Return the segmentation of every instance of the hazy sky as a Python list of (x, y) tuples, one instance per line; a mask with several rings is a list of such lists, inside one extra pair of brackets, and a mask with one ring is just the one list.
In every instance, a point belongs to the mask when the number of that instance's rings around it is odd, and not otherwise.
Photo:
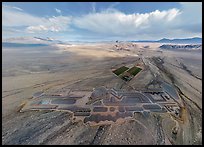
[(86, 41), (115, 40), (155, 40), (163, 38), (177, 38), (198, 37), (202, 36), (202, 2), (184, 2), (180, 3), (176, 2), (121, 2), (61, 2), (54, 2), (4, 2), (2, 5), (2, 14), (3, 38), (23, 36), (28, 36), (49, 37), (62, 40), (73, 41), (77, 40)]

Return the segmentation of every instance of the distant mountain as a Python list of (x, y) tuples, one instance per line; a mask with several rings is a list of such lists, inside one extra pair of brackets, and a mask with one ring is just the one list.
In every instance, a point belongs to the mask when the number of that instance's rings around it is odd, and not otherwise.
[(196, 38), (192, 38), (180, 39), (167, 39), (165, 38), (157, 41), (157, 42), (164, 43), (174, 43), (189, 44), (202, 44), (202, 38), (194, 37)]
[(159, 47), (161, 49), (176, 50), (192, 50), (190, 51), (195, 50), (202, 50), (202, 45), (201, 44), (197, 44), (191, 45), (193, 44), (187, 45), (180, 45), (176, 44), (178, 45), (173, 44), (175, 45), (169, 44), (164, 44)]
[(48, 37), (44, 38), (38, 37), (17, 37), (15, 38), (10, 38), (2, 40), (3, 44), (8, 46), (8, 44), (9, 42), (11, 46), (13, 44), (11, 43), (16, 43), (16, 46), (18, 43), (21, 47), (22, 44), (38, 44), (36, 45), (43, 44), (49, 45), (52, 44), (65, 44), (70, 45), (69, 43), (63, 42), (62, 41), (53, 39)]
[(47, 42), (60, 44), (64, 44), (65, 43), (59, 40), (56, 40), (48, 37), (44, 38), (37, 37), (33, 37), (33, 38), (43, 41)]
[(146, 40), (134, 41), (130, 41), (133, 42), (142, 42), (157, 43), (168, 43), (183, 44), (202, 44), (202, 38), (196, 37), (192, 38), (188, 38), (182, 39), (168, 39), (164, 38), (160, 40), (155, 41), (151, 40)]

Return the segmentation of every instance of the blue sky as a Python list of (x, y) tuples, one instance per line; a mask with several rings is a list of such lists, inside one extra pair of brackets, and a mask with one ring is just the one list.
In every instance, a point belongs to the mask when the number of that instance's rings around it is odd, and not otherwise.
[(56, 39), (71, 41), (93, 41), (116, 40), (148, 40), (152, 39), (155, 40), (163, 38), (177, 38), (198, 37), (202, 36), (202, 2), (186, 2), (182, 3), (174, 2), (110, 2), (55, 2), (4, 2), (2, 5), (2, 14), (3, 38), (28, 36), (49, 37)]

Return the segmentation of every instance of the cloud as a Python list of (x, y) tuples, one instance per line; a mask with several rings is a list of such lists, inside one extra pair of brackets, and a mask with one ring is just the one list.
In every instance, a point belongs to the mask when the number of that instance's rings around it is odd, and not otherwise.
[(26, 30), (30, 33), (42, 32), (46, 32), (50, 31), (53, 32), (57, 32), (66, 31), (68, 28), (69, 24), (71, 20), (71, 18), (70, 17), (60, 16), (56, 17), (54, 16), (50, 18), (47, 21), (40, 25), (36, 25), (27, 27)]
[(181, 4), (181, 12), (182, 12), (180, 16), (178, 17), (177, 22), (178, 25), (177, 28), (181, 28), (185, 30), (185, 31), (192, 32), (202, 32), (202, 3), (200, 2), (183, 2), (179, 3)]
[(92, 12), (95, 13), (96, 11), (96, 3), (94, 2), (91, 3)]
[(14, 28), (7, 27), (3, 29), (2, 32), (3, 35), (14, 35), (18, 33), (21, 33), (21, 30)]
[(96, 3), (91, 3), (92, 13), (85, 14), (80, 16), (62, 16), (61, 14), (61, 10), (55, 8), (55, 10), (60, 16), (44, 17), (40, 17), (27, 13), (19, 8), (6, 5), (3, 5), (2, 16), (2, 21), (3, 29), (7, 28), (6, 32), (7, 31), (14, 32), (16, 31), (11, 29), (18, 27), (18, 29), (27, 33), (35, 33), (62, 32), (64, 33), (70, 30), (76, 30), (72, 32), (78, 33), (76, 34), (82, 37), (103, 39), (104, 38), (113, 38), (115, 39), (120, 38), (124, 40), (127, 39), (140, 39), (138, 40), (147, 39), (174, 38), (200, 36), (202, 35), (202, 3), (195, 2), (195, 3), (189, 2), (191, 3), (183, 2), (185, 3), (180, 3), (182, 8), (178, 9), (174, 8), (167, 10), (162, 11), (158, 10), (146, 13), (137, 13), (127, 14), (113, 8), (120, 3), (114, 3), (110, 5), (107, 9), (96, 13)]
[(57, 32), (64, 31), (69, 28), (69, 24), (71, 20), (71, 17), (67, 16), (59, 16), (55, 17), (55, 16), (47, 18), (34, 16), (25, 12), (17, 11), (14, 9), (8, 9), (8, 7), (3, 7), (2, 16), (2, 24), (4, 28), (7, 27), (20, 27), (20, 26), (25, 28), (25, 32), (26, 30), (28, 33), (43, 32), (49, 32), (47, 31)]
[(2, 12), (2, 25), (5, 26), (14, 26), (12, 27), (18, 26), (22, 26), (35, 25), (43, 23), (47, 20), (44, 18), (37, 17), (24, 12), (18, 11), (14, 9), (10, 9), (10, 7), (8, 10), (8, 7), (3, 7)]
[(180, 13), (178, 9), (171, 9), (167, 11), (161, 11), (157, 10), (149, 13), (145, 13), (127, 14), (112, 9), (111, 12), (109, 8), (109, 11), (105, 11), (98, 13), (93, 13), (82, 16), (74, 19), (73, 22), (77, 27), (91, 31), (98, 33), (106, 34), (119, 35), (131, 35), (137, 33), (142, 33), (143, 31), (147, 32), (147, 30), (151, 32), (148, 33), (154, 32), (155, 29), (161, 30), (161, 28), (165, 29), (165, 27), (167, 27), (169, 23), (173, 23), (173, 21), (179, 14)]
[(59, 14), (61, 14), (61, 10), (60, 10), (56, 8), (55, 7), (55, 11)]
[(128, 39), (132, 38), (141, 40), (142, 39), (152, 39), (169, 38), (196, 37), (194, 36), (202, 37), (202, 3), (194, 3), (190, 2), (190, 3), (185, 2), (181, 4), (181, 8), (179, 9), (173, 8), (168, 10), (162, 11), (156, 10), (152, 12), (144, 13), (138, 13), (126, 14), (117, 10), (113, 8), (108, 7), (105, 11), (83, 15), (84, 16), (74, 18), (73, 23), (79, 28), (91, 32), (95, 33), (95, 36), (101, 36), (101, 38), (119, 38)]
[(120, 4), (120, 2), (116, 2), (112, 4), (107, 8), (109, 9), (113, 8), (118, 5)]
[(1, 6), (5, 7), (3, 8), (14, 9), (19, 11), (23, 11), (24, 10), (18, 7), (17, 7), (6, 5), (5, 4)]
[(37, 32), (48, 31), (48, 28), (42, 25), (37, 25), (39, 26), (30, 26), (26, 28), (29, 33), (33, 33)]

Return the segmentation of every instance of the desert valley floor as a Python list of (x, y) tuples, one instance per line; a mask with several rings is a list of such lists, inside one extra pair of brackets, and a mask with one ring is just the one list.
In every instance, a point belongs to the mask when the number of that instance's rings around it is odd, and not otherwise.
[[(5, 144), (202, 144), (202, 50), (174, 50), (159, 48), (163, 44), (157, 43), (135, 43), (125, 42), (119, 43), (112, 42), (108, 43), (91, 43), (70, 45), (58, 44), (54, 44), (42, 46), (22, 47), (3, 47), (2, 51), (3, 55), (2, 64), (2, 143)], [(60, 93), (71, 91), (88, 91), (87, 95), (91, 94), (95, 89), (102, 87), (113, 91), (138, 92), (144, 93), (152, 88), (155, 89), (161, 86), (157, 82), (154, 84), (155, 81), (165, 82), (171, 85), (174, 89), (179, 97), (176, 101), (172, 99), (168, 103), (175, 103), (179, 109), (179, 115), (176, 116), (165, 109), (165, 113), (155, 111), (144, 113), (131, 111), (131, 118), (121, 119), (123, 121), (112, 122), (104, 121), (99, 119), (98, 123), (84, 123), (84, 118), (82, 119), (73, 120), (73, 113), (69, 111), (63, 111), (51, 109), (29, 109), (23, 111), (30, 102), (41, 97), (35, 99), (34, 94), (41, 92), (50, 95), (54, 93)], [(130, 68), (136, 65), (142, 69), (136, 76), (132, 76), (130, 81), (126, 81), (112, 71), (124, 66)], [(98, 99), (103, 102), (104, 106), (115, 112), (119, 112), (119, 105), (127, 104), (126, 106), (131, 106), (127, 99), (124, 98), (124, 103), (113, 104), (104, 99)], [(95, 115), (94, 110), (94, 103), (87, 96), (85, 101), (82, 97), (76, 104), (86, 106), (91, 109), (91, 114)], [(129, 108), (124, 107), (128, 113)], [(147, 106), (141, 106), (141, 108), (147, 108)], [(49, 100), (51, 99), (44, 97), (44, 99)], [(86, 119), (91, 122), (91, 118)]]

